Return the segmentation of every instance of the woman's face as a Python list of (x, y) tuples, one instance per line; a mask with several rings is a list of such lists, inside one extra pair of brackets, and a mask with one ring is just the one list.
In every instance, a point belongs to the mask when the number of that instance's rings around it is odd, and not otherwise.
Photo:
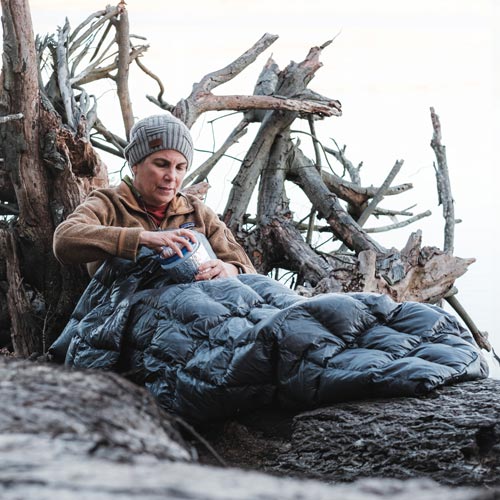
[(167, 206), (174, 198), (179, 190), (187, 170), (187, 160), (181, 153), (175, 150), (164, 150), (153, 153), (140, 162), (132, 167), (134, 178), (133, 184), (142, 196), (146, 204), (157, 208)]

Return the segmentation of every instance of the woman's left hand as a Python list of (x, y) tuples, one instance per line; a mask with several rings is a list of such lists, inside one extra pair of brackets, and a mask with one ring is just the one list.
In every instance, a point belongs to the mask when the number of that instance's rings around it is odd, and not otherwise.
[(237, 267), (232, 264), (226, 263), (219, 259), (213, 259), (215, 260), (210, 260), (204, 263), (199, 266), (199, 271), (195, 278), (197, 282), (198, 281), (205, 280), (209, 280), (226, 277), (235, 276), (239, 274)]

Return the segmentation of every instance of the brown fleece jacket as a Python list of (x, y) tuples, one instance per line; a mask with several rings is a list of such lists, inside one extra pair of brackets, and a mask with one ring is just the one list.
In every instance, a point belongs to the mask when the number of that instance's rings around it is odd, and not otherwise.
[(60, 262), (66, 264), (86, 264), (90, 275), (93, 275), (103, 260), (111, 256), (116, 256), (134, 261), (138, 251), (140, 233), (144, 230), (175, 229), (186, 223), (194, 223), (189, 229), (200, 232), (206, 236), (218, 258), (227, 263), (234, 264), (246, 273), (256, 273), (255, 269), (242, 247), (238, 244), (230, 231), (212, 210), (195, 197), (179, 193), (169, 204), (165, 218), (158, 228), (140, 205), (127, 184), (122, 181), (118, 187), (101, 189), (91, 192), (86, 200), (64, 221), (56, 229), (53, 242), (54, 253)]

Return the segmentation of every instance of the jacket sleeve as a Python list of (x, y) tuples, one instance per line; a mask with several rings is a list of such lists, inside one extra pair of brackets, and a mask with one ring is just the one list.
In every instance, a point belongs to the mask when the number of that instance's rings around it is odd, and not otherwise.
[(140, 233), (145, 230), (141, 227), (132, 227), (128, 228), (115, 226), (115, 212), (109, 198), (95, 190), (71, 215), (56, 228), (53, 241), (53, 248), (55, 256), (63, 264), (82, 264), (106, 259), (112, 256), (116, 256), (132, 260), (136, 259)]

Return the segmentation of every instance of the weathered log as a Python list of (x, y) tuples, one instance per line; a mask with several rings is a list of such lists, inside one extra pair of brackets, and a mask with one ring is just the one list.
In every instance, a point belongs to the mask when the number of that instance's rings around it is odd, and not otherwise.
[[(432, 498), (443, 500), (494, 500), (500, 491), (475, 488), (448, 488), (431, 481), (414, 479), (410, 481), (371, 479), (348, 484), (328, 485), (319, 481), (276, 477), (260, 473), (198, 465), (192, 462), (192, 455), (166, 415), (159, 408), (151, 396), (142, 389), (111, 373), (69, 371), (50, 365), (0, 358), (0, 398), (2, 405), (0, 416), (0, 491), (1, 500), (41, 500), (98, 498), (102, 500), (155, 500), (165, 498), (191, 500), (252, 500), (258, 498), (273, 500), (328, 500), (335, 498), (350, 500), (379, 500), (383, 498), (425, 500)], [(318, 432), (318, 448), (325, 448), (324, 433)], [(313, 417), (314, 413), (298, 416), (304, 421)]]
[[(153, 398), (148, 392), (115, 374), (106, 372), (72, 371), (50, 364), (21, 361), (0, 356), (0, 400), (2, 404), (0, 415), (0, 435), (4, 443), (7, 436), (17, 435), (19, 442), (36, 437), (52, 441), (61, 454), (92, 455), (107, 458), (133, 461), (142, 455), (165, 459), (191, 461), (191, 453), (174, 427), (173, 422), (158, 406)], [(5, 447), (0, 462), (4, 464)]]
[(497, 396), (500, 386), (500, 381), (487, 379), (442, 388), (424, 397), (369, 400), (343, 403), (293, 416), (273, 411), (259, 411), (224, 426), (224, 432), (215, 426), (205, 429), (204, 434), (227, 463), (233, 466), (264, 470), (273, 473), (319, 479), (331, 482), (350, 482), (363, 477), (392, 478), (405, 479), (417, 477), (430, 478), (442, 484), (458, 486), (500, 485), (500, 402)]

